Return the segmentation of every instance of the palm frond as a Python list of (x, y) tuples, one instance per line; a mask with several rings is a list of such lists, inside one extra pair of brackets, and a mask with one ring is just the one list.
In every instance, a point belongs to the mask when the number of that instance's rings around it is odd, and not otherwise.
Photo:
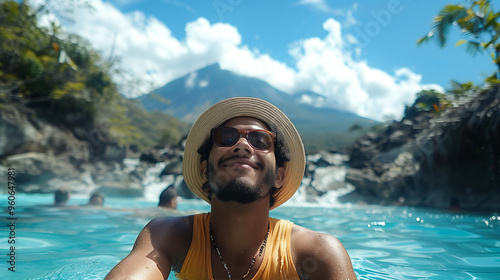
[(500, 36), (500, 33), (497, 32), (492, 38), (489, 42), (481, 44), (481, 46), (484, 48), (482, 49), (486, 49), (488, 48), (492, 45), (494, 45)]
[(439, 13), (435, 18), (434, 22), (435, 22), (433, 29), (434, 33), (437, 33), (438, 37), (436, 39), (438, 44), (442, 47), (444, 47), (446, 43), (446, 40), (449, 28), (452, 25), (458, 20), (467, 16), (467, 9), (460, 5), (446, 5)]
[(472, 55), (473, 56), (477, 55), (477, 54), (483, 50), (480, 43), (472, 41), (468, 41), (466, 45), (466, 51)]
[(463, 44), (469, 42), (466, 40), (460, 40), (456, 42), (455, 47), (457, 47)]
[(491, 27), (494, 31), (495, 30), (499, 27), (499, 23), (497, 21), (500, 17), (500, 12), (496, 13), (493, 13), (491, 10), (486, 17), (485, 20), (486, 22), (484, 27), (487, 29)]
[(432, 33), (430, 33), (427, 35), (422, 37), (417, 40), (417, 45), (422, 45), (423, 43), (427, 43), (431, 38), (432, 37)]

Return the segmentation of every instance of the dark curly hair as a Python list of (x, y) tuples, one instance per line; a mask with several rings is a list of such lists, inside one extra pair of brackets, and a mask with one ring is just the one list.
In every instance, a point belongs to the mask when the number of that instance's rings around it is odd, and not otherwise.
[[(289, 161), (291, 157), (288, 148), (284, 145), (283, 141), (280, 136), (278, 129), (274, 125), (270, 125), (265, 123), (268, 129), (276, 134), (276, 140), (274, 144), (274, 148), (276, 163), (276, 168), (284, 167), (285, 162)], [(211, 150), (213, 145), (213, 140), (210, 135), (202, 144), (197, 151), (201, 158), (200, 163), (208, 159)], [(276, 188), (272, 188), (271, 191), (272, 193), (270, 201), (270, 208), (274, 205), (275, 201), (275, 197), (274, 195), (277, 190)], [(209, 187), (206, 183), (203, 187), (204, 191), (209, 191)], [(211, 195), (209, 192), (209, 200)], [(223, 126), (224, 124), (220, 125)]]

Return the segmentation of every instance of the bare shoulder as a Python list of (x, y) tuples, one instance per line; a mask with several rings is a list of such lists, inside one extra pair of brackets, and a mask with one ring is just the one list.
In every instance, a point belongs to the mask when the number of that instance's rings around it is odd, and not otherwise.
[[(149, 222), (143, 230), (149, 233), (150, 243), (155, 250), (171, 260), (171, 265), (176, 271), (178, 266), (181, 266), (185, 256), (190, 246), (193, 228), (193, 216), (185, 216), (181, 217), (164, 217), (156, 218)], [(136, 242), (136, 246), (142, 233), (142, 231)]]
[(172, 269), (176, 270), (181, 267), (190, 245), (193, 226), (193, 216), (180, 217), (155, 218), (146, 225), (139, 234), (129, 255), (126, 257), (111, 270), (106, 279), (166, 279)]
[(350, 258), (346, 250), (340, 241), (333, 236), (326, 234), (313, 231), (294, 224), (292, 231), (291, 244), (291, 248), (295, 266), (301, 279), (356, 279)]
[(194, 216), (182, 216), (178, 217), (159, 217), (155, 218), (148, 223), (142, 231), (147, 231), (151, 234), (151, 238), (160, 238), (160, 240), (167, 242), (172, 239), (167, 240), (163, 240), (163, 237), (170, 237), (174, 239), (181, 238), (186, 238), (185, 233), (192, 232)]

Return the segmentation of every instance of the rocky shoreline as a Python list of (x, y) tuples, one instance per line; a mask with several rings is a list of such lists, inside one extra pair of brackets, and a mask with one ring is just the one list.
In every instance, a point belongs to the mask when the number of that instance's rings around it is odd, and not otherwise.
[(371, 203), (396, 204), (450, 209), (450, 203), (459, 203), (461, 209), (476, 211), (500, 211), (500, 87), (495, 87), (479, 95), (461, 102), (458, 106), (449, 108), (438, 115), (430, 112), (422, 112), (392, 123), (379, 134), (366, 134), (348, 149), (350, 167), (346, 175), (346, 182), (357, 186), (354, 195), (368, 199)]
[[(448, 209), (452, 200), (459, 200), (462, 210), (487, 211), (498, 211), (500, 182), (500, 91), (495, 88), (481, 95), (448, 109), (439, 115), (428, 112), (421, 112), (390, 124), (380, 134), (368, 133), (342, 151), (326, 151), (307, 156), (307, 165), (301, 189), (306, 201), (315, 202), (330, 191), (355, 188), (352, 192), (337, 199), (343, 202), (430, 207)], [(103, 139), (89, 143), (89, 139), (34, 118), (19, 108), (11, 107), (0, 111), (0, 169), (16, 168), (17, 191), (29, 193), (50, 193), (61, 187), (70, 187), (74, 193), (89, 193), (94, 190), (99, 190), (109, 196), (123, 196), (138, 197), (143, 196), (147, 183), (147, 171), (159, 163), (165, 165), (157, 180), (174, 184), (182, 197), (194, 198), (182, 179), (182, 144), (154, 149), (142, 153), (119, 146), (114, 142)], [(98, 131), (89, 131), (86, 135), (98, 135)], [(130, 164), (130, 159), (135, 159), (136, 164)]]

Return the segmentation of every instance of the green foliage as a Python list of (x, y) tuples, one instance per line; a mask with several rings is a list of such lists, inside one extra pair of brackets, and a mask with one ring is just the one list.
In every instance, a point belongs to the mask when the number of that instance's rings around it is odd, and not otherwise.
[[(65, 40), (63, 36), (58, 37), (58, 27), (52, 23), (52, 30), (38, 26), (37, 20), (40, 10), (34, 11), (25, 2), (19, 3), (15, 1), (0, 1), (0, 81), (6, 89), (4, 101), (16, 101), (21, 102), (34, 109), (51, 108), (55, 115), (51, 116), (53, 120), (64, 119), (64, 114), (69, 111), (83, 111), (88, 113), (88, 118), (92, 121), (94, 117), (92, 107), (95, 100), (89, 99), (88, 94), (83, 93), (84, 89), (82, 84), (86, 77), (93, 77), (102, 70), (97, 65), (100, 59), (96, 53), (88, 48), (89, 43), (81, 44), (75, 49), (75, 44)], [(92, 53), (93, 60), (87, 65), (81, 65), (80, 71), (75, 71), (76, 64), (71, 60), (71, 56), (79, 53)], [(102, 94), (114, 94), (101, 87), (96, 89)], [(59, 108), (63, 106), (72, 108)], [(88, 86), (84, 91), (88, 91)]]
[(468, 97), (476, 95), (476, 93), (480, 91), (480, 87), (473, 84), (475, 83), (472, 82), (460, 83), (456, 81), (451, 81), (451, 88), (446, 92), (449, 94), (453, 95), (454, 99), (457, 100), (464, 97)]
[(154, 93), (150, 93), (149, 96), (151, 98), (154, 100), (162, 103), (168, 105), (170, 104), (170, 100), (165, 99), (165, 98), (153, 92)]
[(370, 132), (372, 132), (377, 133), (382, 131), (385, 125), (381, 124), (367, 125), (363, 125), (358, 123), (354, 123), (349, 127), (348, 132), (353, 133), (358, 133), (364, 134)]
[(362, 132), (364, 131), (364, 127), (357, 123), (355, 123), (351, 125), (348, 130), (350, 132)]
[(167, 145), (175, 144), (179, 143), (179, 142), (183, 136), (180, 131), (172, 129), (173, 128), (169, 127), (164, 129), (163, 130), (160, 137), (160, 143), (162, 146)]
[(126, 105), (128, 110), (126, 114), (128, 119), (130, 119), (130, 123), (136, 130), (134, 131), (138, 134), (126, 139), (127, 144), (134, 144), (141, 148), (151, 147), (158, 145), (162, 146), (167, 145), (173, 145), (178, 144), (182, 137), (187, 134), (189, 127), (187, 124), (182, 123), (177, 119), (160, 111), (149, 112), (143, 108), (140, 104), (135, 101), (130, 100), (126, 100)]
[(339, 149), (347, 146), (353, 143), (357, 137), (361, 135), (358, 133), (354, 134), (350, 134), (339, 132), (326, 132), (324, 133), (319, 133), (309, 134), (301, 133), (302, 139), (304, 144), (305, 150), (307, 154), (313, 154), (323, 150), (335, 149)]
[(420, 45), (433, 39), (437, 42), (440, 47), (444, 47), (446, 43), (448, 34), (449, 28), (456, 25), (467, 39), (460, 40), (455, 44), (458, 46), (465, 44), (467, 52), (473, 55), (483, 51), (489, 51), (492, 58), (492, 62), (496, 65), (498, 69), (495, 74), (487, 78), (485, 82), (492, 83), (497, 83), (500, 78), (500, 12), (495, 12), (490, 5), (491, 0), (478, 0), (474, 1), (468, 1), (471, 6), (457, 5), (446, 5), (434, 19), (434, 25), (431, 31), (426, 35), (420, 38), (416, 43)]
[(43, 70), (43, 66), (42, 61), (38, 58), (36, 54), (30, 50), (27, 50), (21, 58), (21, 63), (19, 71), (19, 74), (20, 78), (27, 79), (40, 76), (42, 74)]
[(448, 101), (445, 94), (439, 92), (433, 89), (429, 90), (422, 90), (421, 92), (417, 93), (417, 97), (415, 101), (416, 106), (422, 109), (431, 111), (435, 106), (433, 105), (438, 105), (440, 106), (444, 104), (448, 103)]
[(465, 98), (473, 97), (484, 92), (480, 87), (471, 82), (461, 83), (455, 81), (451, 81), (451, 88), (446, 91), (446, 93), (441, 93), (435, 90), (424, 90), (418, 93), (417, 92), (417, 97), (413, 105), (405, 109), (405, 117), (410, 118), (421, 112), (430, 112), (435, 114), (439, 114), (449, 107), (453, 105), (452, 99), (456, 101)]
[(415, 116), (421, 112), (431, 112), (437, 114), (441, 113), (447, 107), (452, 103), (448, 99), (446, 94), (437, 91), (433, 89), (429, 90), (423, 90), (417, 93), (417, 97), (414, 103), (411, 107), (407, 107), (405, 111), (405, 117), (410, 118)]
[(60, 99), (66, 96), (67, 95), (73, 95), (75, 96), (79, 94), (84, 88), (84, 84), (80, 82), (70, 82), (65, 84), (63, 88), (56, 88), (52, 93), (52, 98), (56, 100)]
[(103, 135), (102, 139), (113, 139), (124, 145), (136, 145), (142, 148), (163, 144), (176, 144), (187, 131), (188, 127), (172, 117), (159, 112), (149, 113), (139, 105), (121, 96), (112, 78), (113, 70), (109, 62), (102, 59), (98, 52), (91, 47), (90, 43), (77, 35), (62, 33), (60, 27), (53, 23), (48, 27), (39, 27), (37, 18), (46, 11), (45, 5), (34, 11), (25, 1), (0, 0), (0, 108), (8, 104), (19, 104), (34, 110), (38, 117), (69, 128), (75, 131), (90, 131), (96, 127)]

